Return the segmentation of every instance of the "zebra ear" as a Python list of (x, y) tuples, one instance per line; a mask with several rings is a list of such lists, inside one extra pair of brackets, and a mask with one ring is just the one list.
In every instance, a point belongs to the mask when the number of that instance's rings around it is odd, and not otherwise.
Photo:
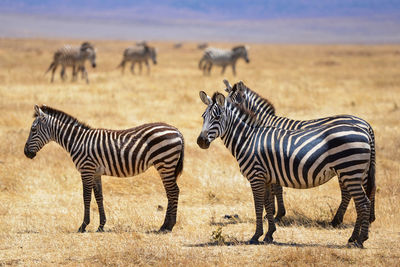
[(216, 95), (216, 102), (219, 106), (224, 107), (225, 101), (225, 96), (223, 94), (219, 93)]
[(244, 93), (246, 87), (243, 82), (244, 81), (239, 81), (237, 85), (237, 87), (241, 93)]
[(35, 112), (35, 114), (39, 117), (45, 117), (46, 115), (41, 109), (38, 105), (35, 104), (34, 108)]
[(212, 99), (203, 91), (201, 91), (199, 92), (200, 98), (204, 104), (208, 105), (207, 106), (211, 104), (212, 103)]
[(227, 79), (224, 79), (223, 81), (225, 85), (226, 86), (225, 91), (229, 93), (232, 91), (232, 87), (230, 83), (229, 83)]

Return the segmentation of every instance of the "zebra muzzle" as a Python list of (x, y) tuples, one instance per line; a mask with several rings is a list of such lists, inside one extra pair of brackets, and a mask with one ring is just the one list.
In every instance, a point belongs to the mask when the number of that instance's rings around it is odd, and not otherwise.
[(211, 143), (207, 140), (208, 139), (200, 135), (197, 139), (197, 144), (198, 144), (200, 148), (205, 149), (209, 148), (210, 144)]
[(34, 152), (28, 151), (30, 150), (26, 147), (28, 146), (25, 146), (24, 151), (25, 156), (31, 159), (33, 159), (36, 155), (36, 153)]

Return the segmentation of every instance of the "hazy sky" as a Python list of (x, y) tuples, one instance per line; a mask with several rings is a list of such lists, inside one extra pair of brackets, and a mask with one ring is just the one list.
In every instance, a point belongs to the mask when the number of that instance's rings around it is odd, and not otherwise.
[(100, 1), (90, 0), (62, 0), (58, 1), (46, 0), (0, 0), (0, 37), (27, 37), (104, 39), (151, 40), (232, 41), (297, 43), (400, 43), (400, 1), (378, 0), (301, 0), (252, 1), (226, 0), (182, 1), (178, 0), (152, 1), (143, 0), (139, 1), (113, 0)]

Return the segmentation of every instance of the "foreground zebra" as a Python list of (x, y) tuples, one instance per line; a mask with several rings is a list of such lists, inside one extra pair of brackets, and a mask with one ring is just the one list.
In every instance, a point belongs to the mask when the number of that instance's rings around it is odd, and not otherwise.
[(89, 83), (88, 74), (85, 65), (86, 60), (89, 60), (93, 68), (97, 67), (96, 66), (96, 52), (93, 46), (89, 42), (84, 42), (80, 47), (76, 47), (68, 45), (66, 45), (55, 52), (53, 57), (53, 61), (46, 72), (52, 71), (51, 82), (55, 81), (54, 80), (54, 74), (58, 66), (61, 65), (62, 69), (60, 75), (62, 80), (65, 80), (65, 67), (72, 67), (72, 81), (75, 81), (77, 77), (77, 74), (80, 70), (82, 73), (82, 79), (85, 78), (87, 83)]
[[(212, 141), (219, 137), (237, 160), (239, 164), (241, 172), (250, 182), (254, 198), (257, 223), (256, 231), (250, 241), (255, 244), (263, 233), (263, 224), (262, 215), (265, 204), (267, 208), (268, 230), (265, 236), (264, 241), (269, 243), (273, 241), (273, 234), (276, 229), (273, 214), (273, 197), (271, 193), (271, 184), (279, 184), (283, 186), (295, 188), (310, 188), (326, 183), (336, 174), (355, 202), (357, 213), (357, 220), (352, 234), (348, 243), (357, 247), (362, 247), (364, 241), (368, 239), (370, 203), (363, 189), (363, 177), (370, 171), (372, 157), (369, 134), (364, 128), (351, 124), (341, 122), (317, 126), (309, 129), (287, 130), (260, 124), (252, 114), (238, 105), (226, 100), (222, 94), (216, 92), (211, 99), (204, 92), (200, 92), (200, 98), (207, 106), (203, 116), (204, 120), (202, 130), (197, 141), (198, 145), (203, 149), (207, 149)], [(367, 195), (371, 192), (373, 183), (369, 182), (367, 186)]]
[[(371, 167), (368, 175), (364, 176), (364, 186), (369, 182), (373, 182), (375, 178), (375, 139), (373, 130), (370, 124), (364, 120), (355, 116), (347, 115), (340, 115), (312, 120), (307, 120), (303, 121), (297, 120), (292, 120), (287, 118), (275, 116), (275, 110), (272, 104), (266, 99), (262, 97), (240, 82), (236, 84), (232, 87), (227, 80), (224, 80), (226, 87), (225, 91), (229, 92), (228, 99), (230, 100), (255, 114), (257, 121), (264, 125), (278, 127), (283, 129), (292, 130), (313, 128), (313, 127), (335, 123), (349, 123), (363, 128), (369, 133), (369, 137), (371, 149)], [(340, 181), (339, 183), (341, 191), (342, 200), (336, 213), (331, 223), (335, 227), (343, 222), (343, 217), (349, 204), (351, 197), (349, 193)], [(277, 184), (272, 186), (273, 192), (277, 199), (278, 207), (276, 218), (279, 221), (286, 213), (284, 205), (281, 186)], [(374, 208), (375, 196), (375, 185), (372, 185), (372, 190), (368, 197), (371, 202), (370, 216), (369, 221), (372, 223), (375, 219), (375, 212)]]
[(237, 46), (229, 50), (225, 50), (214, 48), (207, 48), (204, 52), (203, 56), (199, 62), (199, 69), (203, 69), (203, 74), (210, 74), (211, 69), (214, 64), (222, 67), (221, 75), (224, 73), (227, 66), (231, 64), (232, 68), (233, 74), (236, 75), (236, 63), (239, 58), (243, 58), (248, 64), (250, 61), (248, 57), (248, 49), (244, 46)]
[(77, 169), (81, 174), (83, 186), (84, 214), (84, 220), (78, 231), (83, 233), (90, 221), (90, 207), (91, 195), (93, 190), (99, 210), (100, 224), (97, 231), (103, 233), (106, 220), (103, 203), (101, 175), (124, 177), (133, 176), (145, 171), (153, 165), (160, 174), (168, 200), (168, 205), (164, 222), (159, 231), (170, 231), (175, 226), (176, 220), (179, 192), (179, 188), (176, 182), (183, 169), (184, 151), (184, 140), (182, 135), (175, 127), (162, 123), (152, 123), (125, 130), (113, 130), (92, 128), (80, 122), (75, 118), (61, 111), (45, 106), (40, 107), (35, 106), (35, 119), (32, 125), (28, 139), (25, 146), (24, 152), (27, 157), (32, 159), (41, 148), (50, 141), (54, 141), (61, 145), (70, 154)]
[(148, 61), (150, 58), (155, 66), (157, 63), (157, 56), (156, 49), (153, 47), (147, 45), (147, 43), (142, 43), (144, 44), (138, 44), (135, 46), (130, 47), (125, 49), (123, 54), (123, 58), (121, 62), (121, 63), (117, 66), (122, 68), (122, 73), (124, 73), (125, 65), (127, 62), (131, 62), (131, 71), (134, 75), (134, 67), (136, 63), (139, 63), (139, 68), (140, 74), (142, 71), (142, 63), (146, 64), (148, 74), (150, 71), (150, 67)]

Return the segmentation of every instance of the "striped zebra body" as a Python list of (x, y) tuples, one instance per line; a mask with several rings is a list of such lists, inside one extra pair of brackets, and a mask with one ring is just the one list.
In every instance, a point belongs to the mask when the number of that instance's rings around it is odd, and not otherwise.
[(25, 155), (30, 158), (34, 158), (36, 154), (48, 141), (54, 141), (61, 145), (70, 155), (76, 167), (81, 174), (83, 185), (85, 214), (84, 220), (78, 231), (83, 232), (90, 221), (90, 205), (92, 188), (99, 208), (100, 224), (98, 231), (102, 231), (106, 220), (102, 199), (101, 175), (106, 175), (120, 177), (127, 177), (136, 175), (143, 172), (153, 165), (160, 175), (167, 194), (168, 204), (164, 224), (160, 227), (161, 231), (172, 229), (176, 222), (179, 188), (176, 181), (183, 168), (184, 146), (184, 140), (182, 135), (175, 127), (162, 123), (155, 123), (145, 124), (134, 128), (122, 130), (94, 129), (80, 122), (73, 117), (63, 112), (45, 106), (39, 107), (35, 106), (35, 117), (25, 148)]
[(222, 66), (222, 74), (224, 73), (227, 66), (231, 65), (232, 67), (233, 74), (236, 75), (236, 63), (239, 58), (243, 58), (247, 63), (251, 62), (249, 61), (247, 48), (244, 46), (239, 46), (232, 48), (232, 50), (226, 50), (214, 48), (207, 48), (204, 52), (203, 56), (199, 62), (199, 69), (203, 69), (203, 74), (210, 74), (211, 69), (213, 65)]
[[(310, 120), (294, 120), (283, 117), (275, 116), (275, 109), (271, 103), (266, 99), (262, 97), (240, 82), (236, 84), (232, 87), (227, 80), (223, 80), (226, 86), (225, 90), (229, 93), (228, 98), (232, 102), (237, 104), (241, 102), (242, 107), (255, 114), (256, 119), (260, 124), (290, 130), (307, 129), (327, 125), (341, 123), (351, 124), (362, 128), (369, 133), (369, 137), (371, 149), (371, 173), (364, 177), (363, 183), (366, 189), (368, 181), (373, 181), (372, 191), (368, 193), (368, 197), (371, 202), (370, 217), (369, 221), (372, 222), (375, 220), (375, 211), (374, 207), (375, 199), (375, 151), (375, 139), (373, 130), (370, 124), (364, 120), (355, 116), (349, 115), (340, 115)], [(342, 223), (344, 215), (349, 204), (351, 197), (343, 185), (339, 182), (340, 186), (342, 199), (338, 209), (331, 223), (336, 226)], [(276, 220), (280, 220), (286, 213), (283, 200), (283, 191), (281, 185), (273, 185), (273, 192), (277, 199), (278, 207)]]
[(72, 75), (72, 81), (76, 80), (78, 72), (81, 71), (82, 75), (82, 79), (85, 78), (87, 83), (89, 82), (87, 71), (84, 63), (88, 60), (90, 61), (93, 68), (97, 67), (96, 66), (96, 53), (94, 48), (89, 42), (85, 42), (79, 47), (66, 45), (59, 49), (55, 52), (53, 57), (53, 61), (46, 72), (52, 71), (51, 83), (54, 81), (54, 74), (58, 66), (61, 65), (62, 69), (60, 75), (63, 81), (65, 78), (65, 71), (66, 67), (72, 67), (73, 70)]
[(130, 47), (125, 49), (123, 54), (123, 58), (121, 62), (118, 67), (122, 67), (122, 73), (124, 73), (125, 65), (127, 62), (131, 62), (131, 71), (134, 75), (134, 67), (137, 62), (139, 64), (139, 68), (140, 74), (142, 71), (142, 62), (146, 65), (148, 74), (150, 71), (150, 67), (148, 61), (150, 58), (155, 66), (157, 63), (157, 53), (155, 48), (147, 45), (146, 43), (143, 44), (138, 44), (135, 46)]
[(204, 120), (202, 130), (197, 141), (199, 146), (204, 149), (208, 148), (211, 142), (218, 137), (222, 139), (225, 145), (231, 152), (238, 162), (241, 172), (250, 182), (254, 198), (257, 222), (256, 232), (250, 241), (255, 243), (263, 233), (263, 226), (262, 215), (265, 204), (267, 208), (268, 231), (264, 239), (265, 242), (272, 242), (272, 236), (276, 229), (273, 216), (273, 197), (271, 193), (271, 185), (276, 184), (299, 189), (315, 187), (325, 183), (336, 175), (355, 201), (357, 213), (357, 218), (354, 230), (348, 243), (362, 248), (364, 241), (368, 239), (369, 217), (370, 203), (363, 189), (363, 179), (370, 169), (371, 155), (370, 137), (368, 131), (355, 125), (346, 123), (335, 123), (315, 127), (308, 129), (288, 130), (260, 124), (251, 114), (239, 105), (227, 101), (221, 93), (215, 93), (211, 99), (202, 91), (199, 97), (208, 106), (203, 115)]

